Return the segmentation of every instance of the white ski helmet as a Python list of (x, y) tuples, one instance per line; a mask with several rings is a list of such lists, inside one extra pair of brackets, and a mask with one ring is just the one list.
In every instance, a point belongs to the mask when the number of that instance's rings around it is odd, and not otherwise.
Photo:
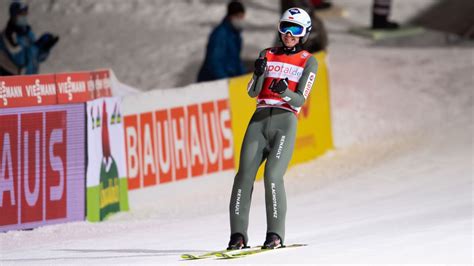
[(311, 31), (312, 27), (311, 19), (307, 12), (303, 9), (294, 7), (287, 10), (283, 13), (280, 19), (278, 27), (278, 31), (282, 34), (286, 34), (288, 32), (296, 37), (302, 37), (300, 40), (301, 43), (305, 43), (307, 40)]

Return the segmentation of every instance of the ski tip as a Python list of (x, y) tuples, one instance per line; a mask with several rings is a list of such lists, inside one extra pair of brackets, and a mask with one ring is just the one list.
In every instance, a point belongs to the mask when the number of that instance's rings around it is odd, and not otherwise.
[(182, 254), (180, 257), (183, 259), (188, 260), (197, 259), (197, 257), (193, 255), (189, 254)]
[(294, 244), (286, 245), (283, 247), (299, 247), (308, 246), (308, 244), (301, 243), (299, 244)]

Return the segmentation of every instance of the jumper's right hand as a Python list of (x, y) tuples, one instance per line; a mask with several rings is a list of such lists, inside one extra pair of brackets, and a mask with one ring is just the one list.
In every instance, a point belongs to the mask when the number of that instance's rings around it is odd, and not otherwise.
[(53, 46), (59, 41), (59, 36), (51, 34), (53, 33), (46, 32), (35, 42), (36, 46), (38, 46), (41, 50), (46, 51), (50, 51)]
[(258, 58), (255, 62), (255, 69), (254, 74), (258, 77), (262, 75), (265, 71), (267, 63), (267, 58), (265, 57), (261, 58)]

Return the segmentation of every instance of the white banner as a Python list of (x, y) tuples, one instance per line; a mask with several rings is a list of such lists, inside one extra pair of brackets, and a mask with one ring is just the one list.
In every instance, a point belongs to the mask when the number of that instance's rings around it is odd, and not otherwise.
[(127, 174), (129, 178), (129, 189), (133, 189), (155, 185), (234, 169), (233, 141), (227, 80), (214, 82), (194, 84), (184, 88), (156, 90), (124, 97), (123, 101)]
[(108, 215), (119, 211), (128, 210), (128, 187), (126, 175), (126, 169), (124, 139), (123, 117), (121, 109), (121, 98), (102, 98), (87, 102), (87, 144), (88, 149), (87, 172), (87, 217), (89, 221), (100, 221), (106, 218)]
[(123, 116), (121, 106), (121, 99), (116, 97), (108, 97), (87, 102), (87, 113), (88, 121), (87, 126), (88, 138), (87, 140), (89, 149), (88, 154), (87, 181), (87, 187), (90, 187), (99, 185), (101, 168), (110, 169), (113, 161), (117, 168), (119, 178), (126, 178), (125, 149), (124, 145)]

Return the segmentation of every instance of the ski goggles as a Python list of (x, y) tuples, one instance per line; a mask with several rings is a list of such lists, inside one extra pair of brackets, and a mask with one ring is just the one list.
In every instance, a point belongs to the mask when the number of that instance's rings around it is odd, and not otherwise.
[(284, 21), (280, 23), (278, 29), (281, 34), (285, 34), (289, 32), (292, 36), (297, 37), (303, 37), (305, 34), (305, 30), (303, 26), (290, 22)]

